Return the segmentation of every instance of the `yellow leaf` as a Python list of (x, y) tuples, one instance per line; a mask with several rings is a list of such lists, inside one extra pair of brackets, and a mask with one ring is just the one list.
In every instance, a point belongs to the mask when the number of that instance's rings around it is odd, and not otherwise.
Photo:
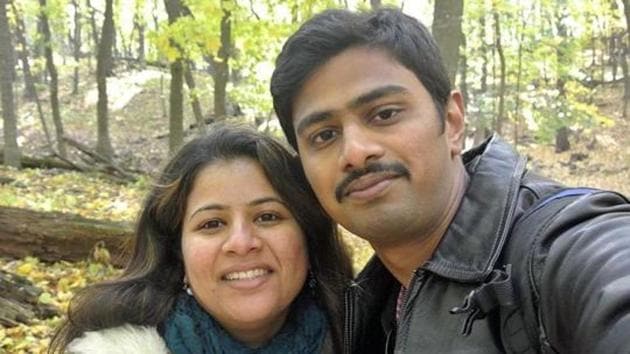
[(16, 273), (20, 275), (25, 276), (29, 275), (33, 270), (34, 269), (34, 265), (31, 263), (23, 263), (23, 264), (19, 266), (16, 270)]
[(70, 280), (68, 278), (64, 277), (59, 280), (57, 286), (58, 292), (67, 292), (69, 289)]

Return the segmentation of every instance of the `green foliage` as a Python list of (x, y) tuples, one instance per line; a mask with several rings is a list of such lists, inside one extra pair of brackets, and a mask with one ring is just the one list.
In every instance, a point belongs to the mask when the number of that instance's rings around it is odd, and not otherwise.
[[(589, 96), (589, 90), (581, 82), (592, 77), (587, 68), (591, 60), (590, 50), (600, 51), (605, 49), (605, 39), (613, 21), (619, 24), (619, 11), (611, 11), (611, 6), (605, 1), (591, 2), (587, 5), (582, 3), (541, 0), (526, 2), (499, 0), (488, 1), (478, 0), (465, 3), (463, 27), (467, 40), (465, 53), (469, 67), (467, 74), (471, 97), (469, 108), (477, 118), (488, 121), (487, 117), (496, 115), (498, 81), (497, 55), (494, 49), (494, 20), (489, 14), (489, 8), (499, 12), (502, 30), (501, 40), (507, 64), (507, 94), (505, 101), (509, 119), (524, 121), (541, 141), (551, 142), (557, 128), (565, 126), (575, 130), (583, 130), (598, 125), (610, 125), (613, 121), (599, 113)], [(482, 89), (482, 67), (486, 65), (488, 87), (485, 93)], [(594, 41), (592, 36), (597, 32), (596, 38), (603, 38)], [(517, 91), (517, 79), (520, 83)], [(485, 21), (485, 27), (480, 26)]]

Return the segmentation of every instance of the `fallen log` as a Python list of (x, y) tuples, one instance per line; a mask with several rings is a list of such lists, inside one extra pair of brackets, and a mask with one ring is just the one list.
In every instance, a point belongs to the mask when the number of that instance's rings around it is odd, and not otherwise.
[[(56, 168), (68, 170), (80, 170), (80, 168), (72, 164), (65, 161), (60, 160), (54, 157), (46, 157), (42, 158), (23, 155), (21, 157), (21, 166), (24, 168), (36, 168), (45, 169)], [(0, 148), (0, 164), (3, 164), (4, 162), (2, 150)]]
[(112, 161), (106, 157), (101, 155), (87, 146), (71, 138), (64, 136), (63, 138), (66, 143), (92, 158), (95, 162), (105, 164), (106, 168), (102, 169), (101, 168), (101, 172), (108, 173), (124, 180), (133, 182), (136, 181), (136, 177), (127, 172), (122, 168), (117, 165)]
[(8, 327), (16, 326), (20, 323), (29, 324), (33, 318), (45, 319), (60, 314), (59, 309), (50, 304), (41, 303), (38, 296), (44, 292), (29, 281), (29, 280), (19, 275), (0, 270), (0, 325)]
[(133, 231), (132, 226), (126, 223), (87, 219), (78, 215), (54, 212), (43, 212), (11, 207), (0, 207), (0, 255), (18, 258), (29, 256), (35, 256), (44, 261), (55, 261), (62, 260), (75, 261), (84, 260), (91, 256), (96, 246), (103, 245), (109, 252), (111, 256), (111, 263), (118, 266), (123, 266), (127, 258), (128, 249), (133, 237)]

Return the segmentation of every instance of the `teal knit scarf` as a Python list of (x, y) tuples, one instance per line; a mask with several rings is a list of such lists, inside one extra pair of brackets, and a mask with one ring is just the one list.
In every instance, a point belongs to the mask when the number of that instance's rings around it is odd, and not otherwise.
[(162, 326), (162, 334), (170, 351), (174, 354), (179, 354), (258, 353), (264, 354), (289, 353), (320, 353), (328, 328), (324, 312), (310, 299), (297, 299), (297, 303), (292, 305), (292, 310), (280, 331), (263, 347), (251, 348), (233, 338), (200, 306), (192, 296), (183, 294), (178, 297), (174, 308)]

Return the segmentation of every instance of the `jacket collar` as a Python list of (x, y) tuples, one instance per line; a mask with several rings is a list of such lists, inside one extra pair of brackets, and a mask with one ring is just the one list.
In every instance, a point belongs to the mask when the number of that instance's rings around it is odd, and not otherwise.
[(508, 234), (515, 209), (521, 178), (525, 171), (526, 158), (520, 156), (505, 142), (497, 136), (493, 135), (481, 145), (465, 153), (463, 159), (471, 180), (456, 214), (433, 256), (422, 268), (444, 277), (464, 282), (475, 282), (482, 281), (490, 274), (499, 255)]

